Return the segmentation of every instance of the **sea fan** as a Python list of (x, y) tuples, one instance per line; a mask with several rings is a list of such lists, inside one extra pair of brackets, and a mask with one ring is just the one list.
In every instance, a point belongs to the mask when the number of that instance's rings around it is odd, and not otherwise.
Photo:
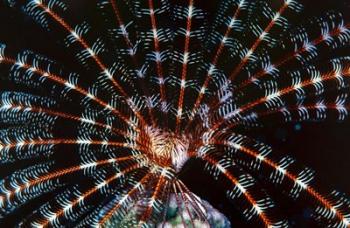
[[(67, 56), (75, 56), (66, 65), (30, 51), (18, 51), (1, 43), (0, 50), (1, 71), (8, 73), (13, 89), (1, 92), (0, 107), (0, 150), (2, 166), (16, 168), (0, 181), (0, 218), (4, 219), (16, 213), (18, 226), (53, 227), (71, 226), (84, 227), (96, 226), (141, 227), (167, 226), (171, 224), (169, 214), (175, 212), (183, 226), (214, 227), (210, 213), (221, 214), (200, 198), (180, 179), (185, 167), (191, 166), (191, 161), (198, 161), (224, 194), (233, 206), (251, 226), (286, 227), (292, 225), (286, 214), (278, 209), (280, 197), (275, 197), (275, 191), (304, 205), (313, 211), (311, 218), (324, 226), (335, 227), (350, 227), (350, 203), (345, 195), (335, 191), (323, 195), (315, 188), (314, 173), (311, 169), (298, 165), (292, 157), (276, 152), (269, 146), (248, 136), (248, 132), (269, 122), (277, 123), (324, 120), (330, 118), (342, 121), (348, 117), (349, 101), (350, 56), (340, 54), (338, 50), (350, 46), (350, 24), (344, 23), (341, 14), (330, 12), (319, 18), (312, 18), (301, 25), (294, 26), (292, 21), (302, 10), (302, 6), (294, 0), (218, 0), (216, 12), (208, 11), (205, 1), (135, 0), (104, 0), (87, 2), (95, 5), (82, 20), (70, 1), (48, 0), (8, 0), (7, 5), (23, 11), (57, 39), (57, 45), (66, 46)], [(18, 214), (18, 210), (30, 204), (29, 214)]]

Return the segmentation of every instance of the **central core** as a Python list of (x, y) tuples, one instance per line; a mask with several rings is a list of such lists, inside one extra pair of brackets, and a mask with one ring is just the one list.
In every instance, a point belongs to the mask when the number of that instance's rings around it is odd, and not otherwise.
[(183, 165), (189, 158), (188, 153), (189, 143), (189, 139), (181, 135), (175, 135), (174, 133), (161, 130), (161, 129), (150, 127), (145, 129), (149, 139), (148, 152), (151, 158), (157, 163), (162, 166), (172, 166), (176, 171), (180, 171)]

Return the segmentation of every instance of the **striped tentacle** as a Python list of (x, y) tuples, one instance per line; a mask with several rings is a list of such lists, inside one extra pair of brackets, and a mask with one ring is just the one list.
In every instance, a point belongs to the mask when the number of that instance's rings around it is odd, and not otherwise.
[(171, 180), (174, 176), (174, 171), (167, 168), (161, 168), (155, 179), (154, 184), (152, 185), (150, 197), (145, 200), (145, 206), (139, 220), (137, 227), (146, 227), (151, 226), (156, 224), (164, 209), (163, 202), (167, 200), (168, 195), (165, 195), (166, 191), (165, 192), (167, 186)]
[[(259, 218), (263, 225), (267, 227), (286, 227), (286, 221), (284, 220), (275, 219), (271, 218), (270, 211), (274, 208), (274, 204), (271, 198), (262, 192), (257, 185), (257, 184), (253, 177), (240, 170), (231, 159), (224, 156), (219, 156), (216, 154), (215, 156), (209, 152), (200, 155), (200, 158), (207, 162), (207, 168), (211, 172), (213, 176), (219, 177), (221, 176), (228, 180), (235, 187), (230, 191), (228, 191), (227, 195), (229, 199), (235, 200), (235, 204), (246, 218), (248, 220), (255, 218)], [(235, 177), (236, 173), (238, 173), (240, 177)], [(240, 209), (239, 206), (242, 200), (242, 206)]]
[[(329, 66), (322, 66), (322, 68), (330, 69), (330, 72), (340, 74), (336, 80), (322, 81), (311, 87), (303, 87), (299, 88), (298, 86), (301, 81), (301, 74), (303, 78), (307, 75), (313, 75), (312, 78), (316, 78), (320, 75), (322, 71), (317, 71), (315, 67), (312, 67), (296, 74), (292, 74), (292, 80), (289, 84), (293, 84), (296, 88), (295, 95), (289, 95), (278, 102), (274, 102), (263, 108), (261, 107), (254, 111), (250, 111), (240, 119), (240, 123), (236, 123), (232, 122), (228, 128), (238, 125), (246, 123), (263, 124), (266, 120), (262, 118), (274, 118), (274, 121), (282, 120), (282, 122), (299, 121), (315, 120), (317, 121), (324, 120), (329, 117), (335, 118), (341, 121), (346, 120), (348, 113), (348, 94), (349, 81), (346, 75), (340, 76), (342, 74), (339, 66), (347, 64), (348, 58), (348, 57), (331, 60)], [(278, 80), (273, 80), (279, 82), (287, 82), (286, 78)]]
[(281, 89), (276, 82), (272, 81), (265, 84), (266, 88), (262, 97), (249, 102), (244, 102), (244, 105), (240, 106), (236, 109), (226, 113), (212, 126), (211, 130), (216, 129), (225, 123), (231, 122), (235, 119), (245, 117), (242, 114), (249, 110), (250, 111), (256, 110), (258, 106), (263, 104), (266, 109), (269, 109), (283, 106), (288, 96), (297, 101), (302, 101), (304, 98), (303, 93), (304, 95), (307, 89), (311, 94), (322, 95), (328, 87), (325, 87), (324, 83), (335, 83), (335, 86), (338, 90), (344, 87), (344, 83), (346, 83), (349, 76), (350, 76), (350, 72), (348, 60), (344, 59), (339, 61), (331, 61), (326, 68), (326, 70), (318, 70), (316, 66), (311, 66), (302, 73), (302, 71), (291, 73), (290, 82), (286, 83), (289, 86), (285, 86), (281, 82)]
[(1, 194), (0, 201), (0, 217), (3, 218), (7, 215), (16, 210), (20, 206), (30, 200), (49, 192), (53, 191), (62, 185), (56, 180), (50, 180), (43, 183), (27, 190), (26, 188), (24, 192), (19, 191), (24, 188), (20, 188), (21, 184), (27, 182), (27, 180), (35, 179), (38, 176), (46, 175), (45, 174), (50, 171), (50, 167), (54, 164), (51, 162), (42, 162), (44, 163), (37, 164), (30, 167), (13, 172), (10, 176), (5, 179), (2, 179), (0, 183), (0, 190)]
[[(100, 76), (97, 79), (97, 83), (107, 87), (106, 80), (113, 85), (126, 103), (132, 104), (128, 106), (132, 111), (140, 120), (143, 123), (145, 123), (144, 117), (140, 112), (138, 106), (126, 91), (126, 82), (124, 86), (119, 83), (124, 77), (129, 78), (124, 74), (129, 74), (128, 70), (117, 62), (110, 64), (112, 67), (108, 67), (101, 56), (107, 49), (102, 38), (97, 38), (91, 46), (85, 37), (89, 30), (89, 23), (85, 22), (79, 25), (73, 26), (66, 20), (58, 14), (65, 14), (64, 12), (67, 8), (67, 6), (61, 2), (56, 0), (27, 0), (23, 7), (25, 12), (31, 16), (43, 26), (49, 28), (50, 20), (63, 29), (69, 34), (66, 38), (66, 42), (68, 46), (77, 43), (81, 50), (77, 55), (78, 60), (82, 62), (85, 65), (92, 65), (86, 63), (90, 59), (98, 67)], [(117, 80), (115, 74), (121, 75)]]
[[(46, 191), (52, 190), (53, 186), (57, 187), (63, 184), (59, 178), (80, 172), (86, 173), (88, 170), (93, 169), (113, 163), (136, 159), (139, 158), (132, 156), (123, 157), (90, 162), (57, 170), (53, 164), (45, 163), (37, 167), (33, 166), (23, 170), (16, 172), (3, 180), (1, 186), (1, 192), (0, 198), (2, 210), (9, 211), (19, 207), (29, 199), (32, 199), (41, 195)], [(5, 186), (10, 182), (11, 182), (10, 188)]]
[(106, 21), (105, 25), (107, 28), (110, 38), (114, 44), (117, 57), (119, 62), (124, 62), (125, 65), (130, 66), (133, 70), (133, 77), (136, 82), (137, 87), (139, 91), (142, 91), (141, 98), (145, 100), (147, 107), (149, 117), (153, 125), (157, 122), (156, 121), (153, 113), (155, 105), (152, 98), (148, 87), (145, 86), (147, 81), (145, 77), (149, 66), (145, 63), (140, 62), (141, 58), (139, 52), (140, 40), (137, 36), (135, 18), (131, 11), (130, 7), (124, 1), (110, 0), (99, 2), (98, 4)]
[[(60, 138), (44, 139), (39, 136), (35, 140), (35, 138), (26, 137), (28, 138), (20, 137), (13, 141), (13, 137), (5, 137), (2, 139), (0, 144), (1, 154), (4, 159), (4, 163), (11, 163), (15, 162), (17, 163), (25, 159), (28, 161), (39, 158), (46, 159), (51, 156), (56, 156), (63, 153), (59, 150), (66, 147), (72, 149), (63, 154), (67, 155), (71, 155), (73, 159), (79, 154), (81, 155), (81, 161), (89, 160), (96, 157), (95, 153), (99, 150), (99, 156), (112, 156), (110, 155), (118, 156), (118, 151), (123, 151), (123, 153), (130, 153), (133, 155), (146, 154), (147, 150), (143, 146), (135, 145), (135, 143), (125, 142), (118, 142), (110, 140), (93, 140), (86, 138), (79, 137), (77, 138), (66, 139)], [(10, 136), (10, 134), (17, 135), (16, 130), (7, 130), (6, 133)], [(19, 131), (23, 131), (21, 128)]]
[[(346, 199), (340, 197), (332, 199), (322, 195), (312, 186), (311, 182), (313, 178), (313, 171), (307, 168), (302, 169), (298, 173), (296, 167), (291, 168), (294, 161), (293, 157), (283, 156), (278, 160), (273, 157), (272, 148), (262, 143), (257, 142), (244, 136), (236, 134), (228, 134), (220, 136), (220, 139), (212, 139), (213, 145), (219, 145), (232, 148), (231, 152), (236, 158), (235, 160), (241, 165), (255, 172), (264, 173), (264, 178), (275, 184), (281, 185), (287, 180), (291, 185), (286, 185), (288, 189), (287, 194), (294, 198), (299, 198), (302, 192), (303, 192), (317, 201), (318, 205), (315, 210), (317, 216), (316, 219), (330, 219), (336, 226), (345, 227), (349, 222), (349, 212), (347, 207), (348, 203)], [(208, 144), (210, 147), (211, 143)]]
[[(31, 215), (33, 218), (38, 217), (30, 224), (33, 226), (46, 227), (50, 225), (56, 226), (60, 225), (60, 220), (66, 217), (73, 217), (69, 214), (73, 213), (73, 208), (79, 205), (80, 209), (84, 210), (84, 202), (89, 200), (93, 196), (99, 193), (103, 195), (106, 190), (107, 186), (129, 174), (136, 171), (144, 166), (144, 164), (136, 163), (136, 164), (128, 166), (115, 173), (104, 178), (100, 178), (100, 182), (94, 183), (92, 187), (87, 187), (87, 190), (75, 192), (67, 197), (63, 194), (58, 196), (50, 202), (44, 205), (35, 213)], [(57, 206), (53, 205), (56, 201)]]
[[(273, 60), (269, 57), (263, 57), (259, 62), (262, 66), (258, 66), (261, 70), (251, 74), (249, 78), (239, 84), (238, 89), (239, 91), (248, 85), (253, 83), (257, 85), (261, 84), (260, 80), (264, 77), (271, 76), (278, 77), (284, 73), (283, 68), (292, 66), (293, 67), (304, 67), (302, 66), (313, 62), (327, 53), (337, 49), (340, 47), (345, 47), (349, 41), (350, 37), (350, 24), (345, 24), (341, 16), (336, 14), (329, 14), (327, 17), (318, 19), (311, 24), (295, 28), (296, 32), (292, 32), (289, 39), (283, 42), (283, 47), (281, 46), (280, 50), (275, 50), (281, 53), (276, 57)], [(310, 34), (307, 33), (309, 27), (316, 27), (316, 24), (319, 29), (317, 33), (314, 32)], [(299, 62), (300, 64), (296, 66), (294, 62)], [(285, 64), (289, 62), (289, 66)]]
[(169, 82), (172, 87), (175, 106), (174, 112), (175, 120), (175, 132), (179, 132), (181, 128), (181, 123), (186, 115), (186, 104), (191, 102), (192, 98), (191, 97), (194, 91), (196, 82), (195, 81), (195, 77), (197, 70), (203, 63), (202, 45), (199, 44), (204, 40), (206, 28), (205, 13), (197, 6), (195, 1), (189, 0), (186, 4), (180, 5), (176, 5), (172, 10), (173, 19), (172, 23), (176, 24), (177, 28), (174, 32), (174, 43), (172, 53), (170, 57), (172, 62), (171, 79)]
[[(170, 52), (170, 44), (173, 34), (170, 28), (169, 19), (169, 13), (170, 3), (166, 0), (157, 1), (151, 0), (145, 1), (133, 0), (133, 6), (135, 9), (136, 22), (139, 29), (138, 36), (141, 41), (140, 44), (140, 55), (142, 59), (148, 67), (149, 70), (146, 72), (146, 76), (152, 84), (154, 83), (157, 85), (153, 91), (150, 92), (153, 94), (159, 94), (160, 102), (158, 102), (159, 110), (163, 113), (162, 116), (167, 116), (169, 111), (169, 102), (167, 96), (166, 86), (169, 72), (168, 71), (170, 59), (169, 60)], [(165, 122), (168, 121), (166, 117)]]
[(127, 193), (122, 194), (121, 196), (115, 204), (100, 213), (98, 218), (95, 220), (96, 225), (100, 226), (104, 225), (107, 221), (109, 221), (112, 216), (118, 219), (121, 219), (117, 217), (119, 217), (124, 214), (124, 213), (126, 209), (127, 211), (131, 204), (131, 202), (139, 200), (139, 195), (147, 188), (147, 184), (146, 184), (154, 174), (155, 170), (156, 169), (152, 169), (138, 181), (133, 184)]
[[(223, 66), (231, 66), (233, 62), (237, 62), (236, 67), (232, 70), (223, 68), (224, 72), (228, 72), (228, 81), (223, 77), (221, 75), (221, 86), (232, 83), (233, 80), (245, 67), (255, 63), (258, 59), (258, 54), (260, 50), (267, 46), (276, 46), (276, 41), (281, 35), (281, 30), (284, 31), (288, 26), (288, 21), (282, 14), (288, 11), (294, 11), (298, 12), (300, 9), (300, 5), (295, 1), (291, 1), (282, 1), (280, 7), (276, 10), (272, 2), (260, 1), (256, 2), (256, 4), (251, 3), (246, 6), (248, 12), (245, 16), (251, 19), (249, 22), (250, 24), (242, 26), (245, 34), (250, 34), (253, 38), (253, 45), (249, 48), (244, 47), (241, 43), (246, 43), (237, 38), (238, 39), (235, 43), (237, 47), (242, 46), (238, 51), (235, 51), (232, 56), (241, 58), (237, 61), (232, 59), (229, 64), (227, 61)], [(218, 101), (212, 101), (210, 105), (212, 110), (216, 109), (218, 105)], [(250, 71), (240, 74), (243, 76), (250, 75)], [(264, 28), (260, 27), (260, 24), (266, 24), (268, 25)], [(241, 32), (233, 35), (237, 35), (241, 34)], [(257, 23), (262, 21), (265, 23)]]
[[(307, 102), (303, 104), (295, 105), (288, 105), (278, 108), (266, 111), (258, 112), (253, 112), (242, 119), (246, 121), (251, 123), (249, 124), (258, 124), (262, 125), (273, 118), (275, 122), (281, 121), (282, 122), (298, 122), (311, 120), (312, 121), (323, 121), (327, 119), (336, 119), (339, 121), (343, 121), (347, 119), (349, 113), (348, 96), (346, 92), (335, 97), (334, 101), (325, 100), (321, 100), (313, 102)], [(240, 123), (233, 123), (231, 126), (229, 125), (225, 128), (230, 129), (240, 124), (244, 124), (245, 122)]]
[(218, 70), (218, 63), (221, 56), (227, 57), (227, 53), (226, 55), (225, 52), (235, 52), (233, 49), (237, 46), (239, 49), (239, 45), (235, 45), (235, 42), (232, 37), (232, 33), (241, 31), (243, 26), (241, 20), (238, 19), (238, 16), (245, 10), (250, 10), (249, 6), (245, 0), (233, 0), (231, 1), (222, 1), (220, 6), (218, 15), (214, 18), (214, 24), (212, 30), (215, 30), (208, 37), (210, 44), (208, 45), (211, 50), (215, 50), (212, 54), (210, 50), (209, 52), (211, 53), (210, 57), (212, 58), (210, 64), (204, 65), (206, 75), (193, 106), (190, 116), (190, 121), (189, 125), (195, 116), (202, 101), (205, 95), (208, 91), (209, 82), (213, 79), (226, 76)]
[[(254, 60), (257, 49), (261, 46), (268, 44), (274, 44), (276, 38), (282, 35), (281, 34), (280, 29), (284, 30), (288, 24), (288, 20), (284, 16), (287, 10), (296, 11), (300, 11), (300, 5), (296, 1), (292, 0), (283, 0), (280, 7), (276, 11), (274, 8), (272, 2), (259, 2), (258, 5), (257, 10), (263, 13), (252, 14), (251, 18), (257, 15), (256, 19), (252, 19), (250, 30), (252, 31), (254, 37), (256, 37), (249, 49), (246, 52), (244, 56), (239, 63), (231, 72), (229, 76), (229, 80), (232, 81), (250, 61)], [(265, 23), (254, 23), (259, 21), (267, 21), (266, 27), (262, 27), (259, 25)]]
[[(17, 124), (21, 122), (26, 123), (29, 121), (33, 123), (40, 123), (47, 122), (45, 123), (55, 122), (56, 118), (61, 118), (66, 120), (70, 120), (81, 124), (92, 125), (96, 127), (96, 128), (105, 129), (112, 133), (116, 134), (128, 139), (133, 140), (136, 138), (126, 131), (118, 129), (109, 124), (96, 121), (97, 116), (93, 116), (92, 110), (89, 110), (89, 115), (82, 115), (81, 117), (73, 114), (57, 111), (56, 112), (56, 108), (45, 108), (47, 102), (54, 102), (49, 99), (45, 99), (41, 97), (31, 96), (33, 95), (22, 93), (4, 92), (1, 97), (0, 108), (1, 118), (4, 123), (13, 123)], [(136, 140), (136, 142), (141, 145), (142, 142)], [(50, 107), (54, 105), (49, 105)], [(33, 104), (37, 103), (37, 105)], [(12, 117), (16, 116), (16, 118)]]
[[(36, 117), (30, 113), (30, 107), (36, 106), (45, 109), (50, 109), (55, 107), (56, 103), (53, 99), (46, 97), (38, 96), (26, 93), (18, 92), (9, 92), (3, 91), (5, 92), (0, 92), (0, 110), (1, 116), (0, 120), (2, 124), (12, 124), (19, 123), (23, 123), (27, 121), (27, 123), (31, 121), (34, 122), (41, 122), (41, 118), (45, 119), (46, 115), (37, 115)], [(15, 118), (18, 111), (18, 119)], [(46, 121), (50, 122), (48, 117)]]
[[(346, 105), (348, 93), (347, 90), (349, 82), (346, 75), (340, 76), (335, 80), (331, 80), (317, 83), (313, 86), (299, 88), (298, 85), (307, 75), (311, 75), (311, 78), (316, 78), (323, 72), (336, 72), (341, 65), (347, 65), (348, 57), (340, 57), (342, 58), (333, 59), (323, 65), (315, 66), (310, 66), (302, 70), (285, 74), (289, 75), (289, 77), (267, 79), (259, 84), (259, 90), (251, 88), (244, 93), (245, 95), (239, 98), (232, 92), (223, 92), (219, 91), (218, 96), (226, 99), (217, 99), (221, 101), (214, 106), (210, 119), (213, 122), (217, 121), (220, 122), (225, 114), (223, 113), (233, 113), (239, 109), (238, 102), (245, 104), (251, 99), (255, 100), (260, 91), (261, 95), (269, 95), (269, 92), (278, 91), (277, 87), (280, 85), (284, 86), (290, 84), (295, 85), (295, 91), (282, 99), (275, 100), (270, 103), (266, 103), (265, 107), (258, 107), (257, 110), (252, 110), (242, 116), (236, 116), (231, 120), (228, 128), (243, 124), (252, 125), (256, 125), (259, 121), (259, 115), (266, 117), (270, 114), (280, 114), (285, 121), (299, 120), (300, 121), (313, 120), (321, 120), (327, 117), (326, 113), (337, 111), (339, 119), (343, 119), (347, 117)], [(277, 115), (272, 116), (276, 117), (275, 121), (279, 120)], [(339, 105), (337, 110), (334, 105)], [(264, 122), (263, 120), (260, 124)]]
[[(77, 84), (77, 80), (75, 76), (69, 75), (67, 80), (65, 77), (51, 72), (51, 65), (43, 63), (42, 58), (35, 58), (35, 56), (30, 55), (31, 59), (27, 54), (19, 54), (16, 59), (9, 57), (4, 54), (0, 55), (0, 63), (5, 64), (11, 64), (14, 77), (18, 77), (23, 74), (21, 70), (24, 70), (24, 77), (25, 77), (31, 80), (36, 79), (35, 81), (42, 83), (46, 80), (58, 84), (64, 88), (62, 92), (63, 94), (67, 92), (72, 90), (78, 93), (83, 96), (83, 100), (87, 101), (91, 101), (95, 103), (104, 109), (108, 110), (117, 116), (123, 121), (127, 124), (130, 124), (129, 117), (119, 111), (108, 103), (104, 101), (97, 97), (96, 90), (87, 90)], [(138, 126), (130, 125), (137, 130)], [(46, 67), (41, 69), (40, 63)], [(5, 45), (2, 45), (3, 50)]]

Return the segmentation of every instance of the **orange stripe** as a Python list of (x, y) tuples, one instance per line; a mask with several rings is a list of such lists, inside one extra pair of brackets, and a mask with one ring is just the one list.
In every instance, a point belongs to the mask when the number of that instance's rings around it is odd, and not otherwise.
[[(211, 64), (214, 66), (216, 65), (223, 50), (224, 46), (225, 45), (221, 42), (219, 46), (213, 59)], [(196, 111), (200, 105), (205, 94), (199, 93), (194, 106), (192, 109), (191, 113), (197, 112)], [(201, 89), (203, 88), (207, 88), (207, 87), (209, 83), (212, 78), (208, 71), (204, 82)], [(238, 18), (238, 16), (241, 10), (239, 6), (235, 11), (233, 18), (234, 19)], [(224, 37), (228, 37), (232, 29), (230, 26), (228, 26)], [(194, 115), (191, 115), (190, 118), (189, 122), (187, 126), (191, 125), (190, 124), (193, 120)]]
[[(82, 196), (84, 199), (88, 197), (98, 191), (99, 188), (98, 187), (94, 187), (89, 190), (90, 191), (85, 192)], [(123, 175), (124, 175), (137, 169), (140, 168), (138, 164), (133, 166), (132, 166), (125, 170), (121, 172), (122, 174)], [(119, 178), (115, 175), (113, 175), (113, 176), (105, 181), (106, 183), (107, 184), (108, 184), (117, 179)], [(64, 209), (61, 209), (55, 213), (56, 215), (56, 219), (63, 215), (64, 213)], [(41, 222), (41, 224), (43, 227), (47, 227), (50, 223), (50, 221), (49, 220), (45, 220)], [(80, 197), (79, 197), (71, 203), (72, 207), (76, 206), (81, 200), (80, 201)]]
[[(43, 77), (47, 78), (62, 85), (62, 86), (66, 86), (65, 83), (69, 82), (65, 80), (60, 77), (60, 76), (50, 73), (38, 68), (34, 68), (32, 65), (26, 64), (25, 63), (20, 66), (25, 69), (29, 69), (33, 68), (35, 72), (39, 74)], [(110, 109), (115, 115), (126, 123), (128, 124), (129, 122), (129, 118), (124, 115), (120, 112), (114, 108), (110, 107), (112, 108)], [(106, 103), (98, 98), (94, 96), (90, 98), (92, 100), (101, 106), (105, 108), (110, 106)], [(78, 86), (74, 86), (74, 90), (86, 97), (89, 97), (89, 93), (85, 90)], [(18, 64), (16, 60), (9, 58), (5, 57), (1, 60), (6, 63), (15, 65)], [(133, 128), (137, 131), (140, 129), (132, 125)]]
[[(280, 60), (273, 64), (271, 65), (273, 66), (276, 68), (277, 68), (294, 58), (296, 56), (305, 52), (306, 52), (306, 48), (302, 47), (297, 50), (289, 54), (288, 54)], [(248, 79), (243, 82), (238, 86), (238, 90), (240, 90), (244, 87), (253, 82), (253, 79), (256, 79), (261, 78), (261, 77), (266, 75), (266, 72), (263, 68), (262, 70), (258, 72), (252, 76)], [(323, 35), (320, 36), (312, 41), (311, 40), (312, 45), (316, 46), (319, 44), (324, 42), (325, 40)], [(336, 36), (340, 34), (338, 28), (335, 28), (329, 33), (331, 37), (332, 37)], [(350, 23), (346, 25), (345, 24), (345, 28), (350, 28)]]
[[(261, 213), (257, 213), (258, 216), (262, 221), (266, 227), (268, 227), (272, 226), (270, 219), (266, 217), (265, 213), (262, 210)], [(249, 193), (247, 189), (244, 193), (243, 191), (242, 193), (250, 204), (253, 206), (257, 206), (257, 202), (250, 193)], [(222, 172), (226, 177), (227, 178), (236, 186), (241, 183), (235, 178), (235, 177), (225, 170), (225, 172)], [(202, 157), (202, 159), (208, 162), (214, 166), (217, 166), (217, 161), (207, 157)]]
[[(63, 176), (72, 173), (82, 170), (81, 165), (77, 165), (79, 166), (75, 166), (56, 171), (52, 173), (45, 175), (41, 177), (38, 177), (33, 180), (28, 182), (28, 183), (20, 185), (15, 191), (11, 191), (7, 194), (6, 195), (8, 196), (1, 196), (5, 199), (12, 197), (13, 194), (23, 191), (23, 190), (46, 181)], [(135, 156), (125, 156), (127, 157), (116, 158), (114, 162), (117, 162), (129, 160), (136, 158)], [(111, 159), (106, 160), (97, 161), (95, 165), (95, 166), (99, 166), (111, 163)]]
[[(155, 189), (152, 195), (151, 200), (156, 200), (161, 189), (162, 186), (163, 188), (163, 185), (162, 185), (164, 181), (164, 176), (161, 175), (155, 187)], [(153, 210), (153, 209), (151, 205), (148, 205), (147, 209), (141, 217), (141, 219), (139, 225), (148, 220), (149, 216), (150, 217)]]
[[(311, 195), (318, 201), (328, 209), (331, 210), (333, 207), (331, 203), (319, 193), (314, 189), (310, 186), (307, 185), (305, 190)], [(258, 153), (248, 148), (242, 146), (241, 145), (239, 150), (253, 157), (257, 158), (259, 155)], [(264, 157), (262, 161), (268, 165), (276, 170), (278, 169), (279, 165), (273, 161), (268, 158)], [(293, 174), (287, 170), (286, 169), (285, 176), (286, 176), (295, 183), (297, 183), (296, 182), (298, 178)], [(344, 218), (344, 216), (338, 211), (336, 211), (336, 215), (341, 222)], [(218, 143), (222, 145), (230, 146), (230, 144), (228, 143)]]
[[(245, 56), (239, 65), (234, 69), (229, 78), (230, 81), (234, 81), (232, 80), (240, 73), (241, 69), (245, 66), (248, 61), (250, 57), (251, 56)], [(249, 50), (253, 54), (254, 52), (263, 40), (259, 37), (252, 46)], [(273, 27), (275, 24), (276, 23), (274, 19), (273, 20), (272, 19), (266, 28), (265, 27), (264, 33), (268, 33)], [(284, 11), (288, 8), (288, 4), (285, 2), (281, 8), (279, 9), (278, 14), (281, 16)]]
[[(102, 218), (98, 223), (98, 225), (102, 225), (122, 206), (119, 202), (111, 209), (110, 209), (106, 215), (102, 217)], [(143, 177), (138, 183), (142, 184), (141, 185), (145, 182), (150, 178), (152, 173), (149, 173)], [(130, 197), (136, 193), (137, 193), (138, 188), (133, 188), (127, 193), (128, 197)]]
[[(166, 102), (166, 97), (164, 85), (164, 79), (162, 65), (159, 61), (156, 61), (157, 72), (159, 79), (163, 82), (161, 83), (160, 84), (160, 90), (161, 100), (164, 102)], [(152, 29), (153, 30), (157, 32), (157, 27), (156, 20), (154, 14), (155, 13), (150, 13)], [(155, 51), (160, 54), (159, 43), (159, 42), (158, 38), (153, 38)], [(154, 12), (153, 0), (148, 0), (149, 8), (149, 10)], [(153, 33), (152, 36), (154, 37)]]
[[(38, 6), (43, 10), (46, 12), (64, 28), (70, 33), (74, 31), (74, 29), (69, 25), (59, 16), (45, 5), (39, 3)], [(110, 80), (111, 80), (113, 85), (117, 88), (122, 95), (124, 97), (129, 98), (128, 94), (127, 94), (118, 82), (112, 77)], [(103, 72), (108, 71), (107, 67), (106, 67), (98, 57), (97, 55), (91, 55), (91, 56), (94, 60), (101, 70)], [(78, 42), (82, 45), (84, 49), (91, 49), (90, 47), (84, 39), (80, 37), (77, 37)], [(135, 114), (140, 120), (144, 125), (145, 121), (142, 115), (137, 111), (133, 109), (132, 110)]]
[[(267, 101), (267, 97), (263, 97), (258, 99), (239, 108), (241, 113), (245, 112), (250, 109), (254, 107)], [(320, 81), (326, 81), (336, 79), (337, 73), (338, 72), (332, 71), (334, 72), (327, 73), (320, 77)], [(294, 86), (290, 86), (285, 88), (278, 91), (280, 97), (296, 90)], [(311, 78), (310, 80), (306, 80), (300, 83), (300, 88), (309, 86), (314, 84), (313, 80)], [(344, 77), (350, 77), (350, 67), (348, 66), (343, 69), (341, 73), (343, 78)], [(214, 130), (218, 129), (221, 125), (225, 123), (227, 121), (224, 119), (220, 119), (222, 120), (214, 124), (214, 126), (210, 129)]]
[[(181, 110), (182, 110), (183, 105), (183, 101), (185, 93), (185, 87), (180, 86), (182, 87), (180, 89), (180, 94), (178, 102), (178, 111)], [(182, 81), (186, 82), (186, 80), (188, 64), (184, 62), (183, 64), (181, 76), (181, 84), (182, 86)], [(185, 54), (187, 54), (189, 49), (190, 41), (190, 34), (186, 34), (184, 52), (184, 57), (185, 59)], [(181, 126), (182, 114), (181, 112), (181, 115), (176, 117), (176, 128), (175, 132), (178, 133)], [(186, 33), (189, 32), (191, 32), (192, 21), (191, 17), (188, 16), (187, 18), (186, 27)], [(189, 7), (193, 7), (193, 0), (189, 0)]]

